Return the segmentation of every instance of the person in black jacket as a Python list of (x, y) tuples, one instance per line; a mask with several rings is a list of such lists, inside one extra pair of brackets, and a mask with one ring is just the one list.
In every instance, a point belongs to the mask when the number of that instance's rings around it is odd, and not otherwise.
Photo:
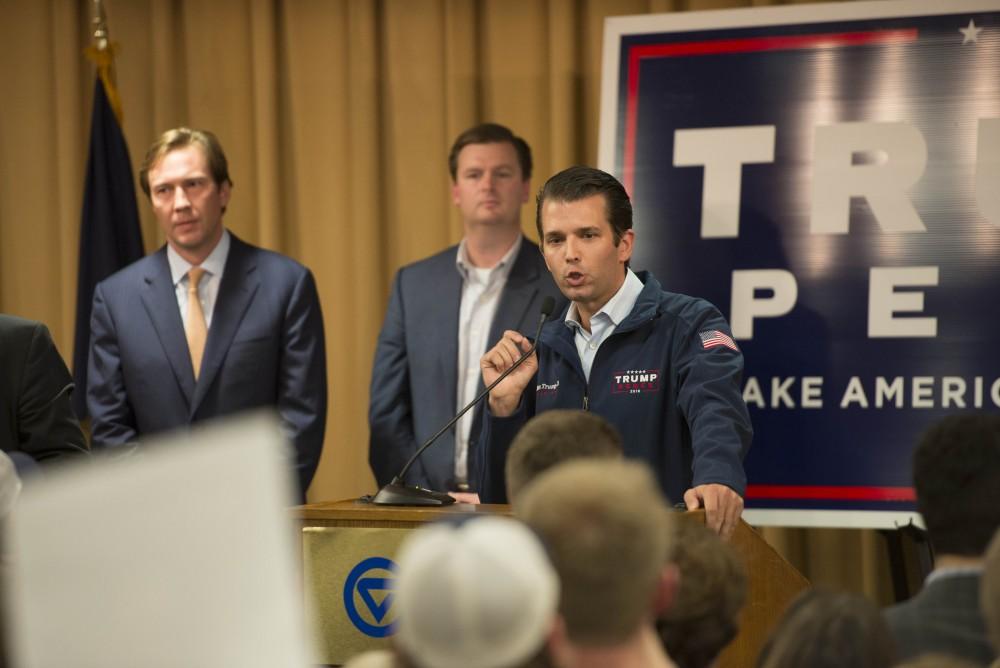
[(71, 405), (71, 393), (75, 390), (72, 377), (44, 324), (0, 313), (0, 450), (13, 461), (18, 479), (69, 456), (89, 453), (88, 445)]

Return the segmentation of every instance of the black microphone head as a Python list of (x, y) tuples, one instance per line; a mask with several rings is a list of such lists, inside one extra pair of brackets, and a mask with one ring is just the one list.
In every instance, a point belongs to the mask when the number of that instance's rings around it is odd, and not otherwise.
[(542, 304), (541, 309), (541, 313), (547, 318), (553, 313), (555, 306), (555, 299), (551, 296), (546, 296)]

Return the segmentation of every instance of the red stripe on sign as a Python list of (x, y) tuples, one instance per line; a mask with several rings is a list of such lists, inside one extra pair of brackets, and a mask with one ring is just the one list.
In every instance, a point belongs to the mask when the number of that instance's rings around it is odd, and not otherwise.
[(636, 45), (628, 49), (627, 91), (623, 167), (623, 184), (630, 197), (634, 196), (633, 190), (640, 61), (645, 58), (672, 57), (678, 56), (816, 48), (825, 48), (906, 42), (916, 40), (918, 36), (917, 28), (907, 29), (825, 34), (774, 36), (710, 41)]
[(805, 486), (783, 485), (748, 485), (746, 489), (746, 499), (798, 499), (821, 500), (878, 501), (915, 501), (915, 493), (912, 487), (837, 486)]

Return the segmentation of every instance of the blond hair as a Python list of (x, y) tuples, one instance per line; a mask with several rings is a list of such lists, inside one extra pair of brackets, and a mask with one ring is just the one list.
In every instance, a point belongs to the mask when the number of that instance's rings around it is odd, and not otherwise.
[(560, 608), (570, 640), (581, 645), (610, 646), (626, 641), (652, 616), (653, 603), (671, 547), (671, 518), (665, 501), (653, 476), (646, 465), (639, 462), (578, 459), (561, 464), (544, 473), (525, 489), (515, 510), (518, 515), (539, 534), (546, 545), (562, 584)]

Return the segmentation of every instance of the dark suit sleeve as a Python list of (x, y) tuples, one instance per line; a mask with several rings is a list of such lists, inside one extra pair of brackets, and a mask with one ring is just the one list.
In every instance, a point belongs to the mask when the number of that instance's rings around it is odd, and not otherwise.
[[(517, 409), (508, 417), (496, 417), (489, 411), (488, 402), (484, 402), (483, 426), (480, 437), (480, 448), (481, 456), (477, 456), (474, 464), (480, 499), (481, 503), (499, 504), (511, 502), (507, 497), (506, 474), (506, 458), (511, 445), (517, 434), (535, 413), (534, 392), (526, 390)], [(528, 388), (535, 388), (535, 376), (528, 384)]]
[(56, 348), (46, 327), (39, 323), (33, 331), (28, 352), (28, 357), (18, 394), (17, 418), (19, 450), (40, 463), (60, 459), (67, 455), (85, 454), (88, 449), (85, 438), (72, 408), (71, 397), (74, 387), (71, 375)]
[(102, 284), (95, 287), (91, 318), (91, 346), (88, 362), (87, 408), (91, 416), (92, 436), (95, 447), (123, 445), (135, 441), (137, 436), (136, 420), (126, 395), (118, 338), (113, 318), (103, 293)]
[(680, 384), (677, 402), (690, 429), (693, 452), (693, 486), (714, 483), (727, 485), (742, 496), (745, 492), (746, 478), (742, 462), (749, 448), (752, 436), (752, 429), (747, 408), (740, 390), (743, 371), (743, 357), (741, 352), (720, 345), (705, 350), (698, 332), (717, 330), (731, 336), (731, 329), (721, 314), (715, 309), (706, 305), (692, 322), (690, 333), (682, 339), (676, 360)]
[(296, 453), (295, 466), (303, 495), (308, 487), (317, 468), (322, 450), (325, 431), (327, 406), (327, 380), (324, 326), (316, 285), (311, 272), (305, 270), (295, 285), (285, 313), (285, 327), (282, 333), (282, 345), (277, 404), (277, 409), (295, 447)]
[(404, 308), (401, 288), (402, 270), (396, 276), (386, 315), (377, 343), (370, 387), (369, 420), (370, 435), (369, 448), (369, 462), (379, 487), (387, 484), (403, 467), (416, 448), (412, 419), (412, 398), (410, 394), (410, 384)]

